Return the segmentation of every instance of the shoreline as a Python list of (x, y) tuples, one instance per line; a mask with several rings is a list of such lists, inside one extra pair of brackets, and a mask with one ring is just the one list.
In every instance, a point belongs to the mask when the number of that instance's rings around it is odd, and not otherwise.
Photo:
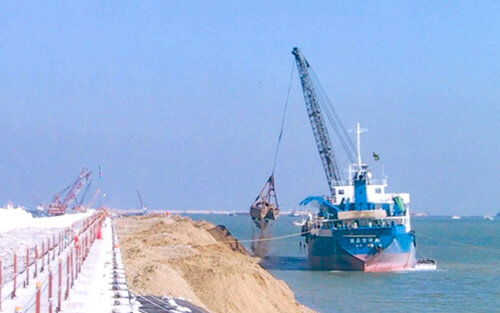
[(115, 219), (130, 289), (137, 294), (178, 297), (191, 300), (193, 304), (212, 312), (242, 312), (255, 313), (286, 312), (311, 313), (316, 312), (299, 303), (290, 287), (283, 281), (276, 278), (259, 264), (261, 259), (251, 255), (241, 243), (230, 234), (230, 230), (204, 221), (197, 222), (187, 217), (179, 216), (152, 215), (124, 217)]

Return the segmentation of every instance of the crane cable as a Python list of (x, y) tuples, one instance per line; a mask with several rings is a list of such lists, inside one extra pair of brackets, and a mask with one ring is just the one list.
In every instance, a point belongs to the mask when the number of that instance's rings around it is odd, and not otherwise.
[(292, 81), (293, 77), (295, 62), (292, 62), (292, 67), (290, 77), (288, 90), (286, 98), (284, 110), (281, 123), (281, 127), (279, 135), (275, 153), (273, 165), (272, 170), (272, 176), (274, 176), (278, 153), (282, 136), (284, 128), (285, 119), (288, 105), (289, 98), (291, 90)]
[[(246, 243), (256, 242), (269, 241), (273, 241), (280, 240), (288, 238), (301, 236), (310, 233), (310, 231), (300, 231), (302, 232), (297, 232), (280, 236), (269, 237), (256, 239), (237, 239), (237, 238), (233, 236), (234, 239), (222, 240), (216, 240), (217, 243), (231, 243), (235, 242)], [(151, 235), (133, 235), (134, 239), (151, 238)], [(168, 246), (176, 246), (179, 244), (169, 244), (165, 243), (164, 242), (163, 247)], [(152, 250), (150, 251), (154, 254), (159, 254)], [(128, 237), (125, 238), (128, 239)]]
[(281, 236), (269, 237), (262, 238), (256, 239), (244, 239), (240, 240), (235, 238), (235, 240), (225, 240), (217, 241), (223, 243), (228, 243), (236, 241), (241, 243), (244, 242), (253, 242), (272, 241), (279, 240), (288, 238), (293, 237), (301, 236), (305, 234), (309, 233), (309, 231), (304, 231), (306, 232), (299, 232)]
[(336, 134), (338, 139), (342, 146), (347, 156), (351, 163), (355, 163), (356, 157), (356, 148), (343, 123), (335, 109), (317, 76), (313, 69), (309, 68), (312, 83), (317, 91), (317, 95), (318, 101), (326, 116), (330, 124), (334, 130)]

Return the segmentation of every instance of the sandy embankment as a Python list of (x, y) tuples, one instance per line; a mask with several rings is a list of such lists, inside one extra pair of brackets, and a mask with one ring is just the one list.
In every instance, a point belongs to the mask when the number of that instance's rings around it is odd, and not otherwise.
[(116, 220), (117, 229), (126, 267), (129, 286), (133, 292), (144, 295), (166, 295), (190, 299), (195, 304), (215, 313), (240, 312), (244, 313), (299, 312), (315, 312), (297, 302), (293, 293), (286, 283), (275, 278), (258, 264), (259, 259), (250, 255), (245, 248), (224, 230), (208, 222), (195, 222), (188, 218), (176, 216), (170, 218), (162, 216), (120, 218)]

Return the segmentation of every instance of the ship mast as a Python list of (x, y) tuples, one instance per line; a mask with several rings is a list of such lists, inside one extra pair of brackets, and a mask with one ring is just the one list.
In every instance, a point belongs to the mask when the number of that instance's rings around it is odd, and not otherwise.
[(349, 174), (351, 180), (353, 178), (358, 179), (362, 176), (367, 172), (367, 165), (362, 162), (361, 151), (361, 133), (365, 132), (368, 130), (366, 129), (361, 128), (359, 123), (356, 124), (356, 128), (354, 131), (356, 135), (356, 139), (357, 145), (356, 147), (357, 151), (356, 150), (357, 158), (357, 163), (352, 163), (349, 167)]
[(360, 128), (360, 124), (358, 122), (356, 125), (357, 149), (357, 155), (358, 165), (360, 169), (361, 167), (362, 162), (361, 155), (361, 142), (360, 137), (361, 133), (366, 131), (368, 130)]

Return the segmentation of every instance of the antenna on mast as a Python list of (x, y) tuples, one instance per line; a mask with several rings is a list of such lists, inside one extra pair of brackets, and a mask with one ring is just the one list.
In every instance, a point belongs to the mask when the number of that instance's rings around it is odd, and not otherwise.
[(356, 125), (356, 129), (357, 147), (357, 155), (358, 165), (360, 168), (362, 163), (361, 154), (361, 145), (360, 134), (363, 132), (365, 132), (369, 130), (360, 128), (360, 124), (358, 122)]

